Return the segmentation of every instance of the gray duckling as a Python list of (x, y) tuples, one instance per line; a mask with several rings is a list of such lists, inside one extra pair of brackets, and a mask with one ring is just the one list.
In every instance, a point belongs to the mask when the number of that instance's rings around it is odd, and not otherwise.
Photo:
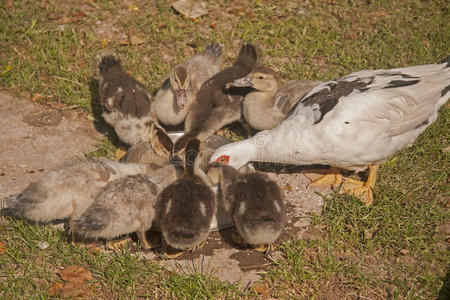
[(129, 175), (142, 174), (149, 171), (148, 166), (143, 164), (125, 164), (101, 158), (99, 159), (94, 158), (90, 159), (81, 159), (68, 161), (58, 168), (49, 172), (43, 176), (37, 181), (32, 183), (22, 192), (16, 196), (7, 200), (7, 206), (13, 215), (40, 222), (48, 222), (59, 219), (69, 218), (69, 224), (71, 229), (75, 219), (79, 218), (109, 183)]
[(206, 45), (205, 49), (184, 62), (175, 66), (169, 73), (169, 78), (165, 81), (160, 89), (156, 93), (152, 104), (157, 117), (159, 121), (167, 125), (172, 126), (180, 124), (185, 120), (187, 112), (195, 98), (203, 83), (211, 77), (220, 71), (220, 67), (222, 54), (222, 48), (218, 43)]
[(158, 191), (157, 185), (151, 181), (151, 177), (146, 175), (137, 174), (128, 176), (109, 183), (103, 191), (78, 219), (74, 220), (72, 229), (74, 233), (87, 237), (96, 239), (103, 238), (109, 240), (125, 234), (136, 232), (142, 248), (146, 250), (151, 248), (145, 236), (146, 231), (150, 229), (156, 216), (155, 204)]
[(194, 139), (187, 143), (184, 166), (184, 175), (168, 186), (159, 194), (158, 201), (158, 214), (160, 218), (160, 227), (164, 243), (174, 248), (183, 250), (192, 248), (197, 246), (206, 239), (209, 233), (211, 221), (216, 211), (216, 201), (215, 196), (208, 178), (198, 167), (196, 159), (200, 150), (200, 140)]
[(129, 145), (133, 145), (139, 142), (150, 140), (149, 131), (150, 124), (158, 124), (155, 114), (152, 110), (152, 97), (144, 85), (123, 70), (121, 62), (119, 58), (113, 55), (108, 55), (102, 57), (98, 67), (100, 72), (99, 85), (99, 90), (100, 100), (103, 112), (102, 116), (107, 123), (113, 127), (120, 140)]
[[(268, 251), (273, 243), (278, 239), (286, 223), (286, 213), (285, 202), (281, 190), (276, 182), (268, 178), (267, 175), (259, 172), (241, 173), (232, 167), (218, 163), (214, 163), (209, 166), (208, 175), (214, 185), (218, 184), (223, 206), (231, 215), (237, 230), (244, 242), (250, 245), (257, 251)], [(242, 244), (241, 240), (236, 242)]]

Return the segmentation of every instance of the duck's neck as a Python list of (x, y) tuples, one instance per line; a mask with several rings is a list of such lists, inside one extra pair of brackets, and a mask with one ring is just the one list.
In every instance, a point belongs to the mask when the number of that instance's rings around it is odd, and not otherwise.
[(303, 130), (295, 130), (299, 128), (288, 120), (271, 130), (262, 131), (249, 139), (242, 141), (242, 145), (238, 151), (238, 155), (243, 155), (241, 161), (243, 165), (251, 161), (303, 165), (308, 164), (315, 154), (314, 147), (316, 146), (311, 138), (312, 132)]
[(275, 99), (274, 100), (275, 93), (276, 95), (276, 90), (265, 91), (261, 91), (255, 90), (248, 94), (245, 98), (243, 103), (244, 109), (251, 109), (266, 108), (273, 107)]

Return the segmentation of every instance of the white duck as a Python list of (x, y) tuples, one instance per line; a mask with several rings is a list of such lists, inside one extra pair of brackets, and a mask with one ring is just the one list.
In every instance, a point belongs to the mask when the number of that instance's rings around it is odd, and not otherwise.
[[(285, 163), (299, 165), (321, 164), (344, 169), (359, 171), (369, 168), (369, 176), (366, 183), (348, 180), (353, 187), (347, 188), (347, 192), (359, 196), (366, 205), (371, 205), (373, 200), (372, 189), (375, 183), (378, 164), (406, 146), (411, 145), (418, 136), (432, 123), (437, 119), (439, 108), (448, 100), (450, 93), (450, 56), (440, 63), (387, 70), (369, 70), (353, 73), (345, 77), (320, 84), (304, 96), (280, 125), (271, 130), (263, 131), (249, 139), (222, 146), (212, 156), (211, 161), (218, 161), (239, 168), (251, 161)], [(333, 168), (333, 174), (324, 176), (312, 183), (332, 182), (336, 185), (340, 183), (342, 175)]]

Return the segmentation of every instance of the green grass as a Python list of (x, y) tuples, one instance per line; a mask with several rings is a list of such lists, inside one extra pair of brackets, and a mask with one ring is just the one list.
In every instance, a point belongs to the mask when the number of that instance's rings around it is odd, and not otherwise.
[[(24, 1), (0, 1), (0, 87), (16, 95), (75, 106), (88, 112), (96, 120), (100, 119), (96, 86), (93, 76), (96, 71), (95, 56), (105, 50), (114, 51), (120, 55), (126, 68), (154, 92), (170, 68), (211, 41), (217, 41), (225, 46), (225, 64), (231, 63), (243, 41), (251, 41), (263, 49), (264, 63), (279, 70), (285, 80), (299, 78), (324, 80), (341, 76), (356, 70), (386, 68), (437, 62), (450, 54), (450, 3), (446, 1), (391, 1), (387, 0), (357, 1), (272, 1), (222, 0), (210, 5), (208, 15), (194, 21), (183, 18), (172, 10), (168, 1), (136, 1), (137, 11), (131, 9), (122, 1), (81, 1), (75, 5), (72, 1)], [(286, 241), (282, 247), (282, 257), (278, 259), (263, 280), (273, 297), (320, 298), (366, 297), (372, 299), (399, 298), (429, 299), (436, 298), (449, 271), (448, 232), (449, 158), (443, 149), (448, 146), (450, 110), (447, 103), (441, 110), (439, 119), (411, 147), (400, 152), (388, 162), (381, 166), (375, 192), (375, 205), (368, 209), (351, 197), (337, 195), (329, 198), (323, 215), (314, 218), (314, 222), (305, 239)], [(165, 297), (170, 298), (234, 298), (243, 296), (234, 285), (220, 282), (212, 276), (199, 273), (181, 274), (166, 271), (150, 261), (133, 257), (127, 251), (112, 254), (92, 253), (85, 249), (70, 246), (61, 230), (6, 218), (2, 220), (0, 240), (7, 251), (0, 255), (0, 297), (4, 299), (25, 298), (48, 298), (47, 289), (59, 279), (54, 273), (58, 268), (72, 264), (82, 265), (94, 274), (95, 293), (105, 298)], [(130, 33), (143, 39), (144, 43), (137, 45), (120, 45), (121, 39), (111, 39), (106, 44), (96, 30), (99, 26), (97, 22), (110, 23), (125, 35)], [(119, 143), (111, 131), (92, 156), (112, 156)], [(47, 241), (51, 246), (43, 251), (37, 247), (40, 241)], [(232, 127), (229, 135), (236, 139), (242, 134)]]

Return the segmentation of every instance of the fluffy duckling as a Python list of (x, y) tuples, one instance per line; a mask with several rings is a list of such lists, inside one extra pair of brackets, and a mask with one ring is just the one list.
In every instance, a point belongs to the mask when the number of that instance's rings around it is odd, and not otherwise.
[(251, 245), (256, 251), (267, 251), (280, 235), (286, 223), (286, 213), (285, 202), (280, 189), (277, 183), (269, 179), (267, 175), (257, 172), (241, 173), (232, 167), (218, 163), (209, 164), (208, 175), (214, 185), (218, 185), (223, 205), (226, 211), (231, 214), (233, 220), (237, 230), (245, 243)]
[(169, 135), (159, 126), (153, 123), (150, 127), (150, 138), (151, 142), (140, 142), (130, 147), (122, 158), (120, 162), (129, 163), (138, 163), (147, 164), (153, 170), (155, 170), (169, 164), (169, 154), (173, 147), (173, 142)]
[(112, 55), (103, 56), (98, 66), (100, 72), (99, 87), (99, 91), (100, 99), (103, 111), (103, 117), (107, 123), (114, 128), (120, 140), (129, 145), (133, 145), (141, 141), (149, 141), (148, 130), (149, 125), (158, 122), (151, 109), (152, 97), (147, 91), (145, 86), (123, 70), (120, 59)]
[(244, 118), (248, 125), (257, 130), (267, 130), (275, 127), (284, 120), (291, 109), (302, 97), (314, 87), (321, 83), (320, 81), (298, 80), (289, 81), (280, 86), (280, 76), (273, 70), (266, 67), (258, 67), (245, 77), (234, 81), (230, 84), (237, 87), (251, 87), (252, 89), (245, 97), (242, 106), (242, 113)]
[(174, 67), (170, 72), (169, 77), (155, 95), (153, 104), (154, 110), (159, 121), (167, 125), (172, 126), (180, 124), (184, 121), (188, 110), (195, 98), (203, 83), (211, 77), (220, 71), (220, 67), (222, 54), (222, 49), (219, 44), (215, 43), (207, 45), (205, 49), (186, 61)]
[(168, 186), (159, 194), (158, 205), (158, 214), (160, 218), (160, 228), (164, 242), (174, 248), (183, 250), (195, 247), (207, 238), (210, 228), (211, 221), (216, 212), (216, 204), (215, 195), (205, 174), (198, 167), (196, 163), (196, 159), (200, 149), (200, 141), (196, 138), (187, 143), (185, 159), (185, 172), (183, 176)]
[(23, 192), (16, 196), (8, 199), (7, 204), (8, 207), (14, 215), (36, 221), (43, 222), (47, 222), (58, 219), (70, 218), (70, 227), (72, 227), (73, 220), (81, 216), (85, 210), (89, 207), (97, 195), (101, 193), (108, 183), (126, 176), (149, 172), (148, 165), (138, 164), (124, 164), (106, 159), (81, 159), (67, 162), (60, 167), (46, 174), (37, 181), (30, 184)]
[[(441, 63), (386, 70), (369, 70), (352, 73), (342, 78), (322, 83), (306, 94), (291, 111), (286, 119), (273, 129), (260, 132), (249, 139), (223, 146), (217, 150), (212, 157), (212, 161), (224, 161), (237, 169), (251, 161), (274, 162), (301, 165), (321, 164), (349, 170), (361, 171), (369, 167), (369, 175), (366, 182), (344, 179), (344, 190), (360, 198), (367, 206), (373, 203), (373, 193), (378, 165), (403, 148), (412, 144), (419, 135), (437, 119), (439, 108), (448, 101), (450, 94), (450, 56)], [(314, 185), (331, 184), (338, 187), (342, 181), (342, 174), (333, 169), (333, 173), (313, 181)]]
[(195, 100), (190, 107), (185, 120), (185, 135), (175, 142), (174, 151), (176, 153), (182, 150), (190, 139), (197, 138), (202, 141), (216, 132), (224, 126), (240, 120), (241, 118), (241, 102), (247, 91), (240, 89), (226, 88), (227, 84), (246, 75), (257, 66), (258, 60), (257, 48), (251, 44), (247, 44), (242, 47), (234, 64), (230, 67), (218, 73), (204, 83), (201, 88)]
[(109, 183), (104, 190), (78, 219), (74, 220), (72, 229), (74, 233), (87, 237), (97, 239), (99, 238), (112, 239), (125, 234), (136, 232), (142, 248), (146, 250), (150, 249), (150, 245), (147, 241), (145, 234), (148, 229), (150, 229), (155, 218), (155, 206), (158, 189), (155, 183), (151, 181), (149, 176), (138, 174), (125, 177)]

